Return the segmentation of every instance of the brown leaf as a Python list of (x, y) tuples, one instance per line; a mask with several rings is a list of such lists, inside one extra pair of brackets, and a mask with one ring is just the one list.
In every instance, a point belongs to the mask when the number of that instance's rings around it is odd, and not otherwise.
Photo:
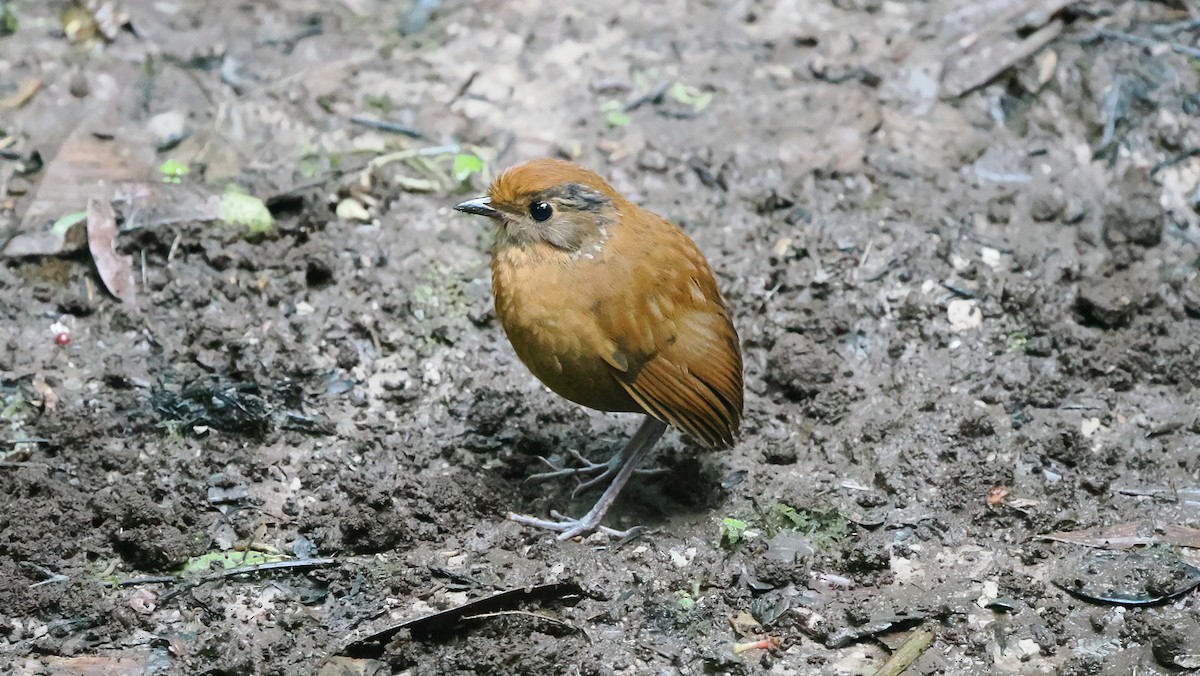
[(1158, 541), (1168, 544), (1185, 547), (1194, 548), (1200, 548), (1200, 529), (1179, 524), (1165, 524), (1162, 528), (1163, 534)]
[(107, 289), (121, 301), (131, 305), (136, 303), (136, 285), (132, 267), (132, 257), (118, 255), (116, 248), (117, 225), (115, 211), (108, 200), (91, 198), (88, 202), (87, 211), (87, 229), (89, 249), (101, 279)]
[(55, 410), (59, 401), (59, 397), (53, 389), (45, 380), (44, 374), (37, 372), (32, 381), (32, 388), (35, 394), (40, 398), (44, 412), (51, 412)]
[(217, 219), (220, 212), (221, 198), (201, 186), (186, 184), (170, 184), (159, 182), (124, 182), (116, 185), (113, 194), (113, 205), (123, 215), (122, 232), (144, 229), (152, 229), (185, 222), (207, 222)]
[(1112, 550), (1124, 550), (1137, 546), (1153, 544), (1154, 537), (1139, 535), (1138, 531), (1143, 525), (1142, 520), (1113, 526), (1101, 526), (1075, 531), (1064, 531), (1043, 536), (1045, 539), (1086, 546)]
[(42, 84), (41, 79), (34, 79), (23, 83), (17, 91), (7, 97), (0, 99), (0, 112), (21, 107), (27, 103), (37, 92), (41, 88)]
[(73, 228), (63, 232), (54, 232), (51, 227), (61, 216), (81, 211), (88, 198), (110, 198), (114, 182), (145, 180), (155, 175), (154, 150), (144, 138), (115, 131), (111, 140), (105, 140), (94, 135), (93, 130), (116, 128), (102, 123), (103, 117), (98, 114), (76, 127), (62, 143), (54, 157), (47, 162), (37, 189), (22, 216), (17, 234), (0, 251), (1, 256), (51, 256), (77, 251), (85, 245), (83, 238), (72, 236), (78, 231)]
[(150, 652), (146, 650), (137, 650), (132, 649), (113, 653), (67, 657), (48, 655), (40, 659), (48, 673), (71, 674), (77, 676), (139, 676), (147, 672)]

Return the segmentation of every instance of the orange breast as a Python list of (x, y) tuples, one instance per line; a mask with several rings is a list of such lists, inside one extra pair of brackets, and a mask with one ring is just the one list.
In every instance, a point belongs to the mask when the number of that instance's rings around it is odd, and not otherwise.
[(571, 262), (567, 256), (547, 245), (544, 251), (534, 251), (513, 247), (496, 252), (493, 262), (493, 289), (497, 315), (518, 357), (535, 376), (554, 392), (573, 402), (602, 411), (642, 411), (640, 407), (619, 384), (597, 347), (603, 340), (591, 309), (598, 291), (591, 281), (597, 273), (595, 262)]

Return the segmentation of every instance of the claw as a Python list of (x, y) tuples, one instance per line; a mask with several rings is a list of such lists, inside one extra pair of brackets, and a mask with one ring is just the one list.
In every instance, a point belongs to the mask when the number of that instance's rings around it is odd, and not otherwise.
[(551, 519), (544, 519), (508, 512), (507, 519), (528, 526), (560, 532), (556, 539), (560, 541), (566, 541), (578, 536), (584, 536), (594, 532), (600, 532), (617, 539), (624, 539), (641, 530), (642, 526), (636, 526), (630, 529), (622, 531), (587, 521), (567, 517), (556, 511), (551, 511)]

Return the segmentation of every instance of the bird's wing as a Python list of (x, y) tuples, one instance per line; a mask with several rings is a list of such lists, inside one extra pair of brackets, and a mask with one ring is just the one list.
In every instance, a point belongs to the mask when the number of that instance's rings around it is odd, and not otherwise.
[(669, 223), (661, 221), (669, 230), (655, 232), (660, 245), (638, 257), (624, 256), (620, 259), (640, 261), (625, 271), (631, 283), (620, 286), (639, 290), (640, 294), (624, 296), (619, 303), (606, 303), (597, 317), (601, 333), (607, 337), (600, 356), (613, 368), (617, 381), (648, 414), (677, 427), (710, 446), (731, 446), (742, 416), (743, 396), (742, 363), (737, 334), (729, 318), (706, 260), (689, 238)]

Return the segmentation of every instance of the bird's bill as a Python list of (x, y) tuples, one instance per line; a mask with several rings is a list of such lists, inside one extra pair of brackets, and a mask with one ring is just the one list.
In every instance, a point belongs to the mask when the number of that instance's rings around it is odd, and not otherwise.
[(501, 212), (491, 206), (491, 199), (486, 196), (462, 202), (454, 207), (455, 210), (469, 214), (476, 215), (485, 216), (489, 218), (499, 220), (501, 217)]

